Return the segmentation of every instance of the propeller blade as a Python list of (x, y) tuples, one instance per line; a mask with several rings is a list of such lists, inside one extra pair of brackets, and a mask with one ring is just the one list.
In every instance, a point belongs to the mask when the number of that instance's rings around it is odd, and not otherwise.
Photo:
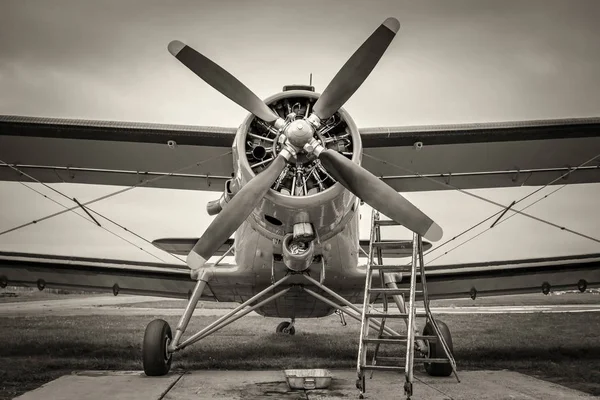
[(388, 217), (429, 240), (434, 241), (441, 240), (443, 233), (442, 228), (415, 206), (388, 185), (366, 170), (334, 150), (325, 149), (318, 156), (327, 172), (345, 187), (362, 200)]
[(278, 177), (285, 166), (288, 160), (280, 153), (267, 169), (258, 174), (245, 185), (241, 189), (227, 204), (223, 210), (218, 214), (198, 241), (188, 255), (186, 262), (192, 270), (196, 270), (203, 266), (206, 262), (244, 221), (246, 220), (253, 210), (263, 198), (273, 183)]
[(168, 48), (169, 52), (193, 72), (211, 86), (224, 95), (251, 113), (266, 122), (273, 123), (280, 117), (274, 112), (260, 99), (249, 89), (232, 75), (215, 63), (192, 48), (179, 41), (175, 40), (169, 43)]
[(342, 107), (346, 102), (364, 82), (380, 59), (395, 36), (399, 29), (400, 25), (398, 20), (394, 18), (388, 18), (383, 22), (361, 46), (356, 51), (339, 71), (324, 91), (313, 107), (313, 112), (322, 120), (326, 120)]

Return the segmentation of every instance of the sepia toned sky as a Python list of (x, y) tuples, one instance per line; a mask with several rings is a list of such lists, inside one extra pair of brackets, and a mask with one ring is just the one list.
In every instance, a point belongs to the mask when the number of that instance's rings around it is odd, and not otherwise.
[[(3, 0), (0, 6), (0, 114), (221, 126), (238, 126), (246, 112), (193, 75), (167, 52), (166, 46), (173, 38), (186, 42), (227, 69), (262, 98), (277, 92), (288, 83), (307, 83), (310, 72), (317, 91), (322, 91), (344, 62), (383, 20), (392, 15), (401, 21), (401, 29), (376, 69), (345, 106), (360, 127), (499, 121), (573, 117), (600, 116), (600, 24), (600, 3), (596, 1), (488, 1), (484, 0), (436, 1), (267, 1), (49, 0)], [(209, 221), (203, 205), (217, 193), (137, 189), (97, 205), (97, 210), (151, 240), (160, 237), (200, 236)], [(600, 244), (517, 216), (435, 262), (450, 263), (599, 252)], [(149, 260), (153, 258), (74, 215), (65, 215), (0, 237), (0, 250)], [(597, 206), (600, 184), (568, 186), (527, 211), (591, 236), (600, 237), (600, 227)], [(431, 192), (406, 195), (444, 227), (446, 240), (493, 213), (498, 209), (455, 192)], [(0, 231), (61, 209), (54, 204), (16, 183), (0, 183)], [(62, 184), (54, 187), (83, 201), (109, 192), (117, 188)], [(536, 188), (480, 190), (475, 192), (507, 205)], [(106, 226), (168, 261), (173, 260), (107, 223)], [(548, 188), (531, 198), (533, 202), (556, 188)], [(364, 207), (363, 228), (367, 227), (369, 209)], [(47, 194), (49, 190), (32, 185)]]

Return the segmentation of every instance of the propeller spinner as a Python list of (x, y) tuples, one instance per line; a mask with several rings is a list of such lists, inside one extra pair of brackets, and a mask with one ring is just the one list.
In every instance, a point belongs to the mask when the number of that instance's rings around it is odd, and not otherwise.
[(314, 105), (312, 114), (304, 119), (283, 120), (249, 89), (232, 75), (211, 60), (179, 41), (173, 41), (168, 45), (169, 52), (208, 84), (257, 117), (276, 128), (283, 135), (282, 148), (277, 157), (267, 168), (244, 185), (223, 210), (212, 222), (187, 257), (187, 265), (194, 270), (198, 270), (247, 218), (262, 199), (285, 167), (286, 163), (298, 152), (312, 153), (319, 158), (324, 168), (347, 189), (373, 207), (402, 225), (432, 241), (438, 241), (442, 236), (442, 229), (426, 215), (396, 191), (365, 169), (349, 160), (334, 150), (326, 149), (314, 135), (321, 123), (339, 110), (363, 83), (381, 58), (401, 26), (396, 18), (387, 18), (356, 51), (335, 76)]

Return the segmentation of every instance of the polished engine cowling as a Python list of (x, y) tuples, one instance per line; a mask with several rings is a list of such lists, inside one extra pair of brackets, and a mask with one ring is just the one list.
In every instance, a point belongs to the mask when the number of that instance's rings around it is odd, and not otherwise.
[[(355, 197), (329, 175), (313, 155), (300, 154), (296, 157), (292, 158), (259, 205), (251, 214), (250, 221), (255, 229), (269, 238), (282, 240), (283, 236), (294, 231), (294, 226), (299, 223), (309, 223), (314, 231), (314, 237), (323, 241), (339, 232), (356, 210), (357, 202)], [(280, 152), (279, 135), (276, 130), (250, 114), (240, 126), (233, 148), (234, 156), (239, 166), (234, 178), (241, 186), (265, 169)], [(340, 109), (316, 131), (316, 135), (327, 148), (335, 149), (356, 163), (361, 163), (362, 145), (359, 132), (353, 121), (345, 110)], [(319, 95), (309, 90), (289, 90), (275, 95), (265, 100), (266, 104), (283, 118), (293, 115), (299, 119), (309, 114)]]

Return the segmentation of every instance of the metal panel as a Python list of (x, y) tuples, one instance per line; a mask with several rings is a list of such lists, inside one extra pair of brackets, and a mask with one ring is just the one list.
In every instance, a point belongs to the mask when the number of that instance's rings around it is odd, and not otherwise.
[[(20, 164), (25, 172), (45, 182), (71, 182), (96, 184), (135, 185), (147, 178), (160, 178), (144, 185), (151, 187), (193, 189), (221, 191), (225, 180), (231, 176), (233, 159), (231, 154), (211, 159), (230, 150), (235, 136), (235, 128), (204, 127), (123, 122), (70, 120), (12, 116), (0, 116), (0, 160)], [(360, 130), (365, 150), (363, 160), (364, 166), (399, 191), (415, 191), (535, 185), (543, 185), (600, 153), (600, 118), (430, 126), (366, 128)], [(584, 170), (577, 171), (557, 183), (577, 183), (600, 182), (600, 165), (597, 159)], [(27, 180), (5, 166), (0, 165), (0, 180)], [(174, 149), (166, 145), (169, 139), (178, 142)], [(422, 141), (423, 147), (417, 151), (412, 145)], [(418, 177), (424, 173), (429, 179)]]
[[(508, 142), (452, 144), (423, 146), (419, 151), (412, 147), (388, 147), (366, 148), (363, 160), (364, 167), (399, 191), (415, 191), (496, 187), (509, 187), (527, 185), (545, 185), (594, 157), (599, 157), (587, 164), (585, 169), (575, 171), (555, 184), (600, 182), (600, 136), (586, 138), (539, 140)], [(425, 174), (428, 178), (419, 177)]]
[(0, 115), (0, 135), (7, 135), (54, 138), (64, 138), (105, 141), (117, 141), (166, 144), (168, 140), (175, 140), (178, 144), (185, 145), (225, 147), (231, 147), (236, 133), (236, 128), (201, 126), (158, 124), (152, 123), (86, 120)]
[[(233, 161), (230, 148), (202, 146), (177, 146), (172, 149), (166, 144), (123, 142), (53, 138), (7, 136), (0, 136), (0, 160), (12, 164), (22, 164), (17, 168), (43, 182), (63, 182), (133, 186), (147, 179), (154, 180), (143, 186), (152, 187), (223, 191), (225, 180), (230, 179), (233, 172)], [(6, 165), (0, 165), (0, 180), (15, 180), (30, 181), (27, 177), (21, 176)]]
[(591, 137), (596, 137), (600, 135), (600, 118), (574, 118), (562, 119), (479, 123), (390, 127), (361, 128), (360, 130), (364, 148), (394, 146), (392, 147), (410, 146), (419, 141), (426, 145), (434, 145), (468, 143), (480, 143), (574, 138)]
[[(17, 166), (20, 170), (43, 182), (65, 182), (132, 186), (150, 179), (144, 186), (152, 187), (223, 191), (225, 180), (230, 178), (233, 171), (233, 162), (231, 150), (236, 130), (232, 128), (207, 127), (121, 122), (72, 120), (11, 116), (0, 116), (0, 160)], [(30, 180), (4, 165), (0, 165), (0, 180)]]

